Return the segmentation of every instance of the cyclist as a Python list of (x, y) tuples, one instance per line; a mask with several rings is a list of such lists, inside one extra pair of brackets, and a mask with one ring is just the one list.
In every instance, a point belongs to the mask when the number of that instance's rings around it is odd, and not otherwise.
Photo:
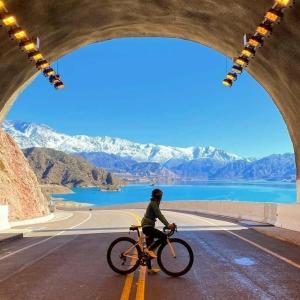
[[(159, 206), (162, 199), (163, 193), (160, 189), (154, 189), (152, 192), (152, 196), (151, 198), (145, 214), (142, 220), (142, 230), (146, 237), (146, 243), (148, 248), (147, 253), (152, 259), (157, 257), (154, 251), (160, 244), (165, 242), (167, 237), (163, 232), (155, 228), (155, 223), (157, 218), (169, 229), (174, 229), (176, 224), (170, 224), (161, 212)], [(155, 273), (159, 271), (159, 269), (152, 269), (150, 259), (148, 262), (148, 271)], [(155, 237), (158, 240), (154, 241)]]

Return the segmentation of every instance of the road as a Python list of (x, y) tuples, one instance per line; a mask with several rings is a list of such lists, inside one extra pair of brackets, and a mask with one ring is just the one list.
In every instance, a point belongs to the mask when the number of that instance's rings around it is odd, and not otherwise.
[(133, 275), (122, 276), (115, 274), (106, 264), (106, 251), (111, 241), (120, 236), (128, 236), (128, 226), (138, 222), (143, 213), (143, 210), (85, 210), (87, 211), (59, 212), (54, 219), (47, 223), (21, 227), (25, 234), (23, 239), (3, 245), (0, 251), (0, 300), (13, 299), (75, 299), (127, 300), (138, 299), (158, 300), (207, 299), (300, 299), (300, 247), (270, 238), (238, 224), (219, 219), (170, 211), (165, 212), (167, 219), (178, 224), (179, 228), (177, 236), (185, 240), (192, 246), (195, 256), (195, 262), (190, 272), (181, 278), (172, 278), (162, 273), (154, 275), (145, 273), (144, 268), (137, 270)]

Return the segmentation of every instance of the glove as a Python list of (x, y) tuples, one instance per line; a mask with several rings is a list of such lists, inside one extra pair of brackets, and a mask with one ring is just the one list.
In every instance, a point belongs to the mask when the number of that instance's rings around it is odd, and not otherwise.
[(176, 226), (173, 222), (172, 224), (168, 224), (167, 228), (168, 226), (168, 229), (172, 230), (176, 228), (174, 227)]

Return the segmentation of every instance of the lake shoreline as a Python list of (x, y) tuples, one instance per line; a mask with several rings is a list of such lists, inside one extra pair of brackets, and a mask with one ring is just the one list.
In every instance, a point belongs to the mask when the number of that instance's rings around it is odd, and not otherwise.
[(245, 202), (258, 203), (281, 203), (292, 204), (296, 202), (296, 185), (289, 183), (264, 184), (244, 183), (239, 182), (230, 184), (220, 184), (186, 185), (159, 185), (155, 186), (143, 185), (130, 185), (123, 187), (120, 192), (102, 192), (95, 188), (75, 188), (68, 194), (55, 194), (51, 195), (53, 200), (60, 200), (60, 205), (70, 205), (72, 201), (77, 207), (78, 204), (95, 207), (105, 207), (129, 205), (134, 206), (147, 203), (150, 197), (152, 189), (159, 188), (164, 191), (164, 202), (189, 202), (193, 201), (200, 202), (211, 201), (209, 202), (222, 201), (231, 201), (245, 203)]

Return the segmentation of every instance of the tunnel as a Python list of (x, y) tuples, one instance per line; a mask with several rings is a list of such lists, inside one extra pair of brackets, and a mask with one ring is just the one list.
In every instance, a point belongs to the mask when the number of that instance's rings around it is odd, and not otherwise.
[[(70, 0), (59, 1), (49, 0), (34, 0), (30, 1), (13, 0), (4, 2), (8, 11), (17, 17), (18, 22), (33, 38), (38, 37), (40, 41), (40, 50), (51, 63), (71, 52), (90, 44), (107, 40), (125, 37), (161, 37), (178, 38), (193, 41), (212, 48), (230, 58), (234, 58), (238, 56), (243, 46), (243, 36), (248, 33), (253, 33), (262, 20), (266, 12), (274, 4), (273, 0), (264, 1), (234, 0), (188, 0), (106, 0), (100, 1), (86, 0), (82, 1)], [(271, 35), (248, 66), (247, 70), (264, 88), (268, 92), (281, 114), (287, 126), (294, 148), (297, 170), (298, 201), (299, 203), (300, 173), (300, 89), (298, 82), (300, 76), (300, 51), (298, 46), (300, 42), (300, 4), (296, 2), (293, 7), (284, 11), (284, 17), (280, 24), (275, 27)], [(0, 33), (1, 46), (0, 51), (0, 122), (4, 120), (6, 116), (20, 92), (36, 77), (39, 72), (20, 50), (16, 42), (8, 37), (6, 30), (2, 29)], [(216, 78), (221, 84), (222, 78)], [(224, 87), (224, 93), (228, 92)]]

